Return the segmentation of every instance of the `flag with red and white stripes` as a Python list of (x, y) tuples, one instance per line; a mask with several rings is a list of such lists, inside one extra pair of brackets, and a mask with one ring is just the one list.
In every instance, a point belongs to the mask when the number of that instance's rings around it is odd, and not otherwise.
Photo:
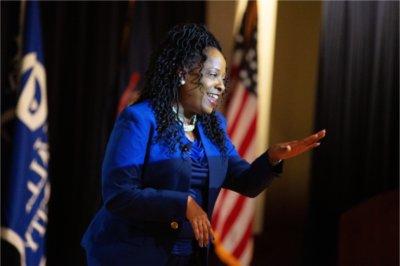
[[(226, 113), (228, 128), (228, 133), (233, 143), (242, 157), (249, 162), (252, 162), (255, 158), (257, 111), (257, 12), (255, 1), (249, 1), (240, 30), (235, 39), (235, 44), (231, 76), (233, 83), (232, 94), (227, 103)], [(212, 218), (212, 224), (217, 237), (216, 246), (216, 253), (220, 259), (229, 265), (249, 265), (252, 259), (253, 247), (253, 223), (255, 212), (255, 200), (241, 195), (230, 190), (222, 189), (216, 204), (214, 214)]]

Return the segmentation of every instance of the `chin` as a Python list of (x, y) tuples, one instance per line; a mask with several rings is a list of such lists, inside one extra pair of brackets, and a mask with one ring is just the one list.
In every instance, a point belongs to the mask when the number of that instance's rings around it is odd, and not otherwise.
[(214, 110), (212, 107), (208, 106), (202, 106), (202, 113), (205, 114), (211, 114)]

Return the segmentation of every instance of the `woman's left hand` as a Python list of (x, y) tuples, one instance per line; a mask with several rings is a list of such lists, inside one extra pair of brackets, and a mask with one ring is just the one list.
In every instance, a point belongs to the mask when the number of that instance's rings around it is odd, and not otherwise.
[(320, 145), (319, 140), (326, 136), (326, 129), (320, 131), (301, 140), (296, 140), (288, 142), (275, 144), (270, 147), (267, 152), (271, 163), (274, 164), (282, 160), (291, 158), (301, 154), (314, 148)]

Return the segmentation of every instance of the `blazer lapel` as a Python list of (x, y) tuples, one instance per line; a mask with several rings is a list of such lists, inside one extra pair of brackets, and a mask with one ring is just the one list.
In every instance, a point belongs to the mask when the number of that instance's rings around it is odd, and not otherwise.
[(206, 155), (208, 163), (209, 171), (209, 188), (214, 186), (213, 185), (213, 181), (214, 182), (216, 178), (215, 173), (216, 175), (216, 169), (217, 165), (216, 164), (216, 160), (217, 154), (215, 154), (215, 151), (214, 146), (212, 143), (205, 134), (205, 133), (201, 124), (199, 123), (198, 129), (199, 131), (200, 138), (204, 148)]
[(218, 149), (205, 134), (204, 130), (201, 124), (202, 123), (198, 123), (198, 128), (199, 136), (203, 145), (206, 155), (208, 162), (209, 171), (208, 194), (208, 210), (210, 218), (211, 216), (211, 212), (213, 208), (215, 201), (221, 186), (224, 178), (226, 174), (226, 163), (222, 158), (220, 153)]

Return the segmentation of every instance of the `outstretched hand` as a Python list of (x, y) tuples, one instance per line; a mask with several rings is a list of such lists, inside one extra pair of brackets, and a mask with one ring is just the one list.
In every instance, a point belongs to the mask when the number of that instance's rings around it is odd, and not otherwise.
[(288, 142), (275, 144), (270, 147), (267, 152), (271, 163), (277, 162), (280, 160), (288, 159), (294, 157), (310, 150), (320, 145), (320, 141), (326, 134), (326, 130), (322, 130), (301, 140), (296, 140)]

